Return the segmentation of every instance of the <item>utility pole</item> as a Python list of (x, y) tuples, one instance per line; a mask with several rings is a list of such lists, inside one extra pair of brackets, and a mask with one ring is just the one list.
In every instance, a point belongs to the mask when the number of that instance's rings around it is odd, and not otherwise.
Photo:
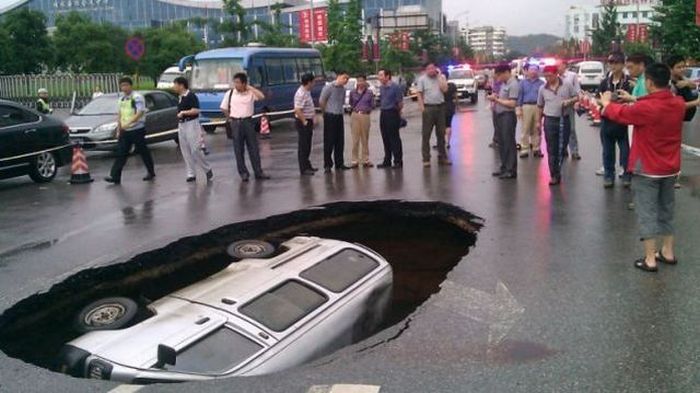
[(310, 14), (311, 34), (311, 46), (314, 47), (315, 45), (315, 24), (316, 22), (314, 8), (314, 2), (315, 1), (311, 0), (309, 1), (310, 9)]

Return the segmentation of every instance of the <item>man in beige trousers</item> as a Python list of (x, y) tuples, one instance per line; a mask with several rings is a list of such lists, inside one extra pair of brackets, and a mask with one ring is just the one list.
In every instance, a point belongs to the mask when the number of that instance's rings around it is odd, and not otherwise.
[(369, 147), (368, 145), (371, 122), (370, 115), (374, 105), (374, 95), (369, 86), (364, 75), (358, 75), (356, 87), (350, 94), (351, 123), (352, 143), (352, 161), (350, 168), (356, 169), (361, 165), (366, 168), (373, 167), (369, 159)]
[(528, 158), (531, 152), (535, 158), (541, 158), (543, 155), (541, 151), (541, 125), (539, 119), (539, 115), (537, 101), (539, 90), (544, 83), (539, 77), (539, 67), (535, 64), (529, 64), (527, 70), (527, 77), (520, 82), (519, 96), (518, 96), (516, 112), (518, 118), (521, 122), (522, 136), (520, 158)]

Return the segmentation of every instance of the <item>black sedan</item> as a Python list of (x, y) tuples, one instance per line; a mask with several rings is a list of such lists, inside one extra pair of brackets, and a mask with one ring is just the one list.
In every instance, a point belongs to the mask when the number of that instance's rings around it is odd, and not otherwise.
[(13, 102), (0, 100), (0, 179), (28, 175), (36, 182), (42, 183), (51, 181), (56, 175), (59, 167), (71, 163), (71, 149), (69, 145), (68, 127), (56, 118), (42, 114)]
[[(97, 150), (116, 150), (116, 138), (118, 102), (119, 94), (113, 93), (103, 95), (92, 100), (82, 109), (66, 119), (66, 123), (69, 127), (71, 140), (82, 142), (85, 148), (93, 148)], [(177, 141), (177, 99), (172, 94), (162, 91), (139, 91), (138, 93), (144, 97), (146, 108), (145, 123), (147, 144), (171, 140)]]

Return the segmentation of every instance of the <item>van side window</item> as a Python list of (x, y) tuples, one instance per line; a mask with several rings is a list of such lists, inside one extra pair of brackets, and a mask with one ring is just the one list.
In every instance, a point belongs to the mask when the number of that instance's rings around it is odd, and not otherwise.
[(353, 249), (345, 249), (307, 269), (300, 274), (301, 277), (336, 293), (342, 292), (357, 282), (379, 266), (378, 262), (370, 257)]
[(297, 74), (296, 63), (295, 58), (287, 58), (283, 60), (284, 77), (285, 83), (295, 84), (299, 83), (300, 79)]
[(249, 317), (265, 326), (273, 331), (280, 332), (285, 330), (315, 310), (327, 301), (327, 297), (323, 294), (312, 288), (298, 281), (289, 280), (270, 290), (239, 308), (238, 311), (242, 314)]
[(298, 58), (297, 63), (300, 76), (301, 75), (308, 73), (313, 73), (312, 62), (311, 64), (311, 59), (307, 58)]
[(275, 85), (284, 83), (284, 76), (281, 59), (266, 59), (265, 64), (268, 80), (268, 85)]

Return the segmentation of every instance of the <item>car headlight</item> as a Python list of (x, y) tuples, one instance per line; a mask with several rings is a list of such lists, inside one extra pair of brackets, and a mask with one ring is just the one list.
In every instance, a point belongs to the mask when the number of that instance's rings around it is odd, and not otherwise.
[(118, 125), (116, 121), (111, 123), (103, 124), (103, 125), (96, 127), (93, 131), (94, 134), (102, 134), (113, 135), (116, 131)]

